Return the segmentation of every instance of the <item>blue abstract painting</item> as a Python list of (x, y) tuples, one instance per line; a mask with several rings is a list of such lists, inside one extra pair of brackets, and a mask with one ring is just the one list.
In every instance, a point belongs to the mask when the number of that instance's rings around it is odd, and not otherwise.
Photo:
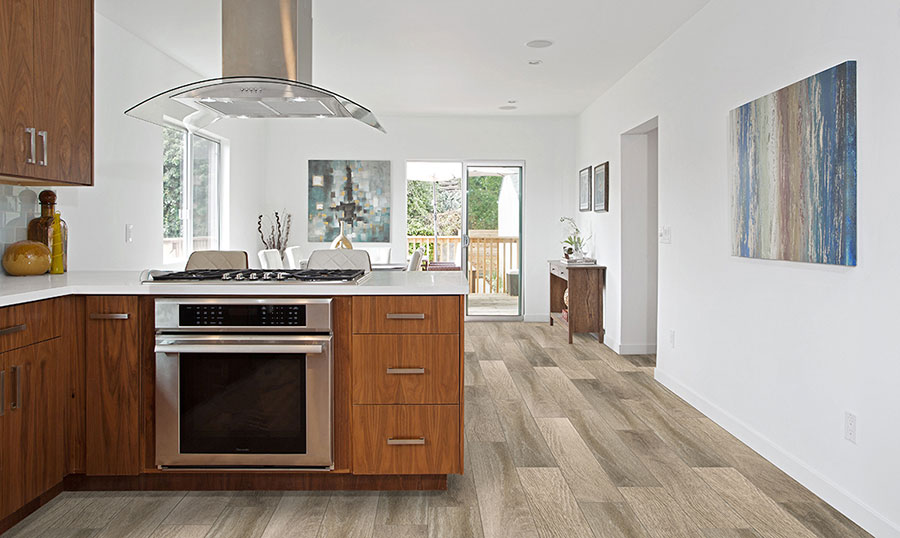
[(345, 230), (353, 242), (390, 242), (391, 201), (391, 161), (349, 160), (309, 160), (308, 185), (308, 240), (312, 242), (330, 242), (339, 234), (341, 221), (346, 224)]
[(730, 114), (730, 164), (732, 180), (733, 252), (735, 256), (854, 266), (857, 262), (856, 198), (857, 158), (856, 61), (848, 61), (732, 110)]

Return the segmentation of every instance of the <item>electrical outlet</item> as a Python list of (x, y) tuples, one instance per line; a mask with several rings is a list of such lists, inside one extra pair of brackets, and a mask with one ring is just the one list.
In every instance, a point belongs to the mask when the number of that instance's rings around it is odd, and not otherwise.
[(673, 329), (669, 331), (669, 340), (670, 346), (671, 348), (675, 348), (675, 330)]
[(671, 244), (671, 226), (667, 225), (659, 226), (658, 232), (659, 244)]
[(133, 237), (134, 225), (132, 224), (125, 224), (125, 244), (129, 244), (133, 243)]
[(844, 437), (846, 440), (856, 444), (857, 423), (857, 419), (856, 415), (850, 412), (845, 412), (844, 429)]

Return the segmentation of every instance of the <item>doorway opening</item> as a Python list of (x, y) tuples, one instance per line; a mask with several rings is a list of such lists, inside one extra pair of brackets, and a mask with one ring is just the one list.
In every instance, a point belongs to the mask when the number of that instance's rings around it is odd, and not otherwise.
[(658, 118), (654, 118), (621, 134), (621, 169), (622, 207), (628, 209), (622, 212), (622, 295), (621, 333), (618, 353), (625, 355), (652, 355), (656, 353), (657, 341), (658, 289)]

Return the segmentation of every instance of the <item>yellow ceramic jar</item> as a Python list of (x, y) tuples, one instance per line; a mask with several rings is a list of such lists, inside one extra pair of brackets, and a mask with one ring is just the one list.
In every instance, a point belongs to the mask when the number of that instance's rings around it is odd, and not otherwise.
[(51, 257), (51, 252), (48, 246), (44, 243), (33, 241), (22, 241), (11, 244), (5, 251), (2, 258), (2, 266), (9, 275), (17, 276), (40, 275), (45, 273), (50, 269)]

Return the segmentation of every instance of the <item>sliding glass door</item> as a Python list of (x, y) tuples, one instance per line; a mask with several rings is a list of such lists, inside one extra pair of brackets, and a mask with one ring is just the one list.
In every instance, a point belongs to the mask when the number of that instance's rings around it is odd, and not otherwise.
[(474, 317), (505, 318), (522, 316), (521, 232), (522, 216), (522, 191), (523, 167), (518, 165), (466, 164), (466, 190), (465, 217), (463, 241), (469, 287), (466, 316)]
[(410, 256), (415, 249), (423, 250), (426, 271), (464, 271), (469, 284), (466, 317), (478, 319), (519, 319), (522, 315), (521, 241), (523, 165), (519, 163), (409, 161), (407, 165), (407, 249)]

